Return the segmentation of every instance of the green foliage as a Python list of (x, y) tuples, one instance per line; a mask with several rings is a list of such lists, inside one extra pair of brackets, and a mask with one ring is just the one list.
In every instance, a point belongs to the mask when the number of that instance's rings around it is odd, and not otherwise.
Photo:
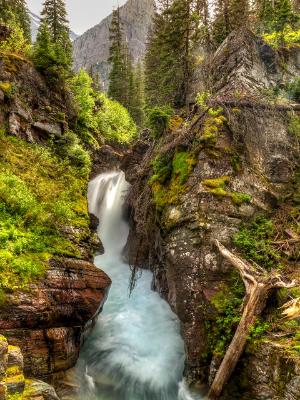
[(264, 40), (272, 47), (276, 49), (278, 49), (282, 47), (288, 48), (297, 46), (298, 48), (300, 45), (300, 29), (296, 30), (294, 30), (289, 26), (288, 26), (281, 32), (277, 32), (275, 31), (270, 33), (264, 34)]
[[(76, 160), (63, 156), (59, 158), (48, 149), (27, 143), (15, 138), (6, 136), (2, 133), (0, 137), (0, 289), (2, 293), (9, 290), (24, 289), (32, 280), (43, 276), (49, 258), (58, 255), (77, 257), (79, 253), (73, 243), (67, 239), (62, 231), (62, 226), (72, 226), (80, 232), (88, 231), (88, 218), (85, 188), (87, 181), (87, 165), (82, 166), (82, 155), (76, 155)], [(72, 144), (69, 150), (73, 156)], [(75, 233), (74, 240), (77, 241)]]
[(77, 129), (76, 130), (84, 142), (95, 145), (101, 137), (106, 139), (123, 143), (130, 143), (136, 136), (137, 132), (135, 124), (128, 112), (123, 106), (116, 101), (110, 99), (104, 94), (95, 91), (92, 86), (92, 79), (85, 70), (81, 69), (70, 81), (70, 85), (74, 98), (78, 113)]
[(15, 15), (11, 11), (9, 14), (9, 19), (6, 23), (10, 31), (10, 33), (6, 39), (0, 41), (0, 52), (9, 53), (13, 53), (17, 54), (21, 56), (28, 57), (30, 54), (31, 47), (28, 41), (28, 39), (24, 34), (24, 32), (19, 24)]
[(207, 321), (206, 325), (208, 333), (209, 343), (209, 351), (213, 353), (214, 355), (223, 356), (232, 338), (238, 323), (239, 323), (241, 315), (241, 307), (245, 292), (244, 286), (239, 276), (235, 273), (233, 273), (228, 284), (224, 284), (219, 290), (217, 294), (212, 298), (212, 302), (218, 314), (214, 321)]
[(249, 195), (244, 193), (238, 192), (233, 192), (229, 194), (234, 204), (238, 205), (242, 205), (244, 203), (250, 203), (252, 199), (253, 198)]
[(296, 113), (292, 112), (290, 112), (289, 115), (289, 132), (299, 139), (300, 139), (300, 118)]
[(136, 138), (137, 134), (137, 129), (135, 124), (129, 113), (126, 108), (116, 101), (108, 98), (103, 94), (98, 96), (102, 104), (100, 109), (96, 115), (96, 120), (98, 129), (100, 134), (105, 138), (109, 140), (116, 141), (120, 143), (129, 143)]
[(172, 169), (173, 177), (178, 180), (179, 184), (180, 185), (184, 185), (186, 182), (191, 172), (194, 168), (196, 164), (196, 157), (192, 154), (185, 152), (176, 152), (173, 159), (172, 165)]
[(65, 159), (69, 161), (70, 165), (74, 166), (77, 170), (80, 175), (84, 177), (88, 177), (91, 167), (91, 161), (90, 154), (84, 148), (80, 142), (78, 137), (73, 131), (68, 131), (60, 138), (55, 141), (54, 145), (55, 153)]
[(157, 139), (163, 135), (167, 129), (172, 115), (173, 115), (173, 111), (171, 107), (167, 106), (162, 106), (164, 107), (155, 107), (151, 109), (148, 110), (148, 126), (151, 128), (153, 137)]
[(234, 237), (234, 243), (240, 250), (245, 258), (255, 262), (266, 269), (277, 268), (280, 266), (280, 254), (271, 244), (275, 234), (275, 229), (272, 221), (263, 217), (259, 217), (248, 226), (244, 225)]
[(199, 141), (201, 145), (207, 148), (215, 146), (219, 137), (226, 120), (225, 116), (223, 114), (223, 108), (219, 107), (220, 108), (208, 108), (207, 115), (204, 121), (203, 128), (200, 133)]
[(8, 25), (9, 27), (13, 22), (13, 25), (17, 25), (22, 31), (22, 37), (24, 37), (27, 43), (30, 43), (31, 39), (30, 19), (27, 8), (26, 1), (24, 0), (0, 0), (0, 22)]
[(212, 179), (207, 179), (202, 181), (203, 185), (209, 188), (209, 192), (217, 196), (222, 197), (230, 197), (234, 204), (235, 204), (239, 206), (243, 204), (243, 203), (247, 203), (251, 201), (252, 197), (249, 195), (244, 193), (238, 192), (234, 192), (228, 191), (226, 187), (229, 183), (230, 181), (230, 177), (228, 176), (223, 176), (218, 178)]
[(199, 3), (195, 0), (175, 0), (171, 2), (160, 2), (156, 13), (153, 20), (153, 26), (150, 33), (145, 60), (146, 80), (145, 84), (146, 102), (149, 108), (169, 104), (177, 108), (185, 106), (188, 93), (190, 80), (195, 66), (195, 60), (193, 56), (193, 51), (199, 39), (200, 25), (200, 19), (197, 13), (197, 6), (199, 12)]
[(199, 92), (196, 97), (196, 104), (200, 105), (203, 109), (204, 108), (208, 107), (208, 104), (210, 99), (212, 95), (210, 92), (206, 92), (206, 91), (204, 92)]
[(253, 326), (251, 327), (248, 339), (252, 341), (255, 340), (259, 339), (270, 329), (271, 325), (267, 322), (264, 321), (260, 319), (257, 319)]
[(152, 165), (154, 174), (149, 181), (152, 191), (157, 211), (161, 211), (168, 205), (176, 204), (181, 196), (184, 192), (186, 181), (196, 165), (196, 158), (193, 153), (183, 152), (176, 152), (172, 158), (166, 155), (156, 157)]
[(63, 0), (46, 0), (43, 5), (42, 18), (42, 22), (39, 29), (33, 53), (33, 59), (36, 66), (50, 81), (56, 82), (66, 79), (70, 74), (72, 63), (72, 45), (69, 36), (69, 32), (65, 3)]
[[(77, 120), (79, 127), (78, 132), (82, 137), (85, 141), (91, 139), (87, 133), (90, 130), (96, 130), (95, 106), (96, 100), (96, 95), (92, 87), (93, 80), (89, 75), (84, 69), (80, 69), (78, 73), (74, 75), (70, 82), (70, 85), (77, 108)], [(88, 137), (84, 137), (85, 134)]]
[(223, 188), (223, 190), (230, 181), (230, 177), (228, 176), (221, 176), (221, 177), (213, 179), (207, 179), (203, 181), (202, 180), (202, 184), (210, 188)]

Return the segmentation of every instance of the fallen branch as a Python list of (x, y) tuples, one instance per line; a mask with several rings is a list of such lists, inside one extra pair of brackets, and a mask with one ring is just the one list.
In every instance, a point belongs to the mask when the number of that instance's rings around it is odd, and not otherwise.
[(280, 274), (276, 271), (268, 272), (256, 265), (255, 266), (237, 256), (224, 247), (224, 246), (216, 240), (216, 244), (220, 252), (226, 260), (230, 262), (239, 272), (245, 285), (246, 291), (246, 296), (244, 302), (244, 307), (241, 319), (234, 336), (228, 348), (209, 391), (208, 398), (214, 400), (219, 398), (223, 390), (224, 386), (228, 381), (236, 366), (236, 365), (244, 350), (252, 327), (257, 319), (261, 314), (265, 307), (268, 296), (272, 289), (282, 287), (288, 288), (296, 286), (296, 282), (288, 283), (284, 282)]

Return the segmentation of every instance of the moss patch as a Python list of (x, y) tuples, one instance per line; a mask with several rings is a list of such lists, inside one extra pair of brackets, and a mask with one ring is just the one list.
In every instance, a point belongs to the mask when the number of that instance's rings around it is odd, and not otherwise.
[(230, 181), (230, 177), (228, 176), (223, 176), (218, 178), (212, 179), (207, 179), (202, 181), (202, 184), (208, 188), (209, 192), (215, 195), (216, 196), (223, 197), (227, 197), (231, 199), (234, 204), (239, 206), (243, 204), (243, 203), (247, 203), (251, 202), (252, 198), (250, 195), (244, 193), (238, 192), (233, 192), (229, 191), (226, 187)]
[(196, 157), (193, 153), (183, 152), (176, 152), (172, 159), (167, 156), (160, 156), (155, 159), (153, 163), (153, 170), (154, 174), (149, 181), (152, 191), (155, 205), (158, 211), (161, 211), (168, 205), (176, 204), (179, 200), (180, 196), (185, 192), (185, 184), (196, 163)]

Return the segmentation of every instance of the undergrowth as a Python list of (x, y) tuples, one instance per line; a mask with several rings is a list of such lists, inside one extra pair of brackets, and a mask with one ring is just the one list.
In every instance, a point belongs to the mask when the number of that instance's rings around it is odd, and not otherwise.
[[(88, 228), (88, 222), (87, 205), (85, 189), (87, 184), (88, 166), (85, 162), (80, 162), (82, 154), (74, 160), (70, 160), (70, 155), (64, 158), (59, 158), (51, 151), (44, 147), (30, 144), (19, 139), (7, 136), (2, 132), (0, 136), (0, 289), (2, 298), (4, 292), (19, 289), (24, 289), (32, 280), (43, 276), (48, 260), (53, 256), (65, 256), (80, 257), (79, 252), (73, 243), (62, 232), (64, 226), (71, 226), (77, 228), (78, 232), (86, 232)], [(70, 153), (74, 155), (75, 149), (71, 147)]]
[(228, 283), (224, 284), (219, 290), (217, 294), (212, 298), (212, 302), (218, 314), (214, 321), (206, 320), (206, 326), (208, 334), (208, 344), (209, 352), (217, 356), (223, 356), (232, 338), (241, 316), (241, 308), (245, 292), (244, 286), (242, 281), (237, 272), (233, 272)]
[(249, 225), (244, 225), (239, 232), (234, 235), (234, 244), (238, 247), (242, 254), (246, 259), (254, 262), (267, 269), (277, 268), (280, 267), (280, 261), (281, 257), (279, 252), (272, 244), (276, 231), (273, 222), (265, 217), (259, 217)]

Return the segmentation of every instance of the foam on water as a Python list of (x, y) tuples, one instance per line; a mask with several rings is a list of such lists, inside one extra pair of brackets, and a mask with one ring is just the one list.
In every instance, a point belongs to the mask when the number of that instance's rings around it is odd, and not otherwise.
[(179, 321), (166, 302), (161, 299), (157, 293), (151, 291), (152, 274), (148, 271), (144, 271), (130, 297), (128, 289), (131, 272), (129, 266), (122, 261), (122, 251), (126, 243), (129, 228), (122, 216), (122, 207), (126, 193), (129, 187), (122, 172), (115, 172), (101, 175), (92, 181), (89, 186), (89, 211), (99, 217), (99, 234), (105, 249), (105, 254), (95, 258), (95, 263), (111, 277), (113, 283), (103, 310), (97, 320), (96, 325), (84, 344), (77, 367), (81, 388), (80, 399), (85, 400), (193, 400), (201, 398), (191, 394), (182, 380), (185, 356), (184, 344), (180, 334)]

